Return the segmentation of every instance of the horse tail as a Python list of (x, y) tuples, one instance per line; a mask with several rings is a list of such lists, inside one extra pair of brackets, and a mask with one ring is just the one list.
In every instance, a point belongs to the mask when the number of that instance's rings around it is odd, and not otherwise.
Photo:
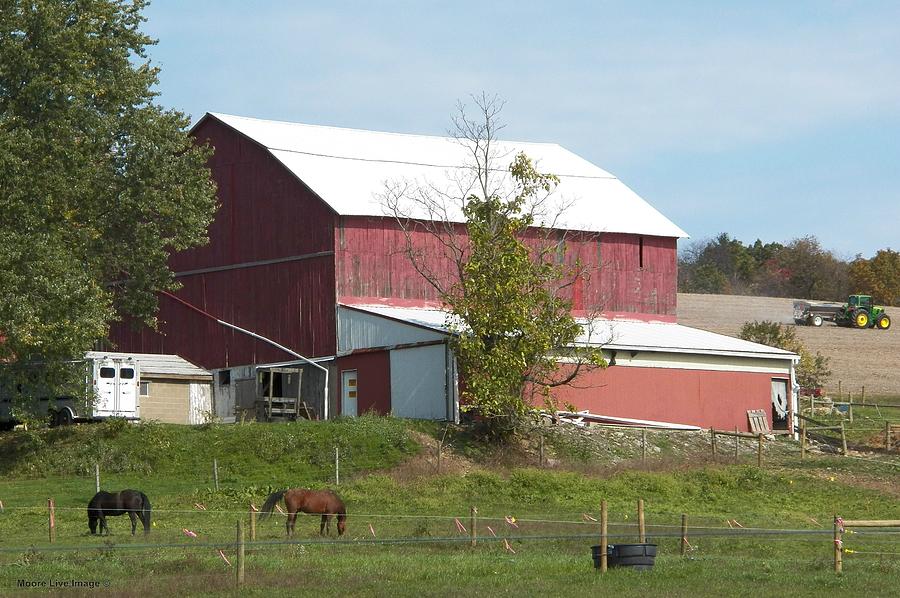
[(274, 492), (268, 496), (260, 511), (260, 521), (264, 520), (271, 515), (278, 501), (282, 499), (287, 490), (283, 490)]
[(149, 533), (151, 526), (151, 504), (148, 497), (142, 492), (140, 492), (142, 503), (143, 523), (145, 532)]

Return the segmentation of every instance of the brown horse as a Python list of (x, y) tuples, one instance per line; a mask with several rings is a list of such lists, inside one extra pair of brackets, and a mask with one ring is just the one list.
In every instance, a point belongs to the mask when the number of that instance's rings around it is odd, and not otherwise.
[(297, 488), (275, 492), (269, 495), (261, 510), (260, 520), (263, 520), (270, 516), (277, 502), (283, 498), (288, 515), (286, 524), (287, 536), (292, 537), (298, 511), (310, 514), (321, 514), (320, 535), (330, 535), (330, 521), (333, 516), (337, 515), (337, 523), (338, 535), (342, 536), (345, 532), (346, 508), (342, 500), (333, 492), (329, 490), (316, 490)]

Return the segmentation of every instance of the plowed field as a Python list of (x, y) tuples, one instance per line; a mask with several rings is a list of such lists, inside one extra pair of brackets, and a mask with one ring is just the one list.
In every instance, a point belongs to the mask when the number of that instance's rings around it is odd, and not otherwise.
[[(866, 396), (900, 396), (900, 310), (887, 310), (894, 320), (894, 325), (887, 331), (871, 329), (863, 330), (839, 327), (827, 322), (820, 327), (796, 326), (797, 335), (810, 350), (817, 351), (830, 358), (830, 367), (833, 373), (828, 390), (834, 395), (840, 380), (844, 391), (851, 390), (857, 400), (864, 385)], [(678, 323), (736, 337), (744, 322), (756, 320), (770, 320), (793, 326), (793, 300), (782, 298), (695, 294), (678, 294)]]

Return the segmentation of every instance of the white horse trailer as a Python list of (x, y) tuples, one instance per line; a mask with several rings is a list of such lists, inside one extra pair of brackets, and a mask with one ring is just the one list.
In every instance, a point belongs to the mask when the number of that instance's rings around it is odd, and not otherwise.
[[(80, 421), (95, 421), (113, 417), (135, 420), (140, 418), (140, 366), (134, 357), (120, 354), (112, 355), (92, 351), (85, 356), (86, 387), (88, 399), (87, 405), (70, 397), (57, 397), (45, 396), (40, 393), (25, 407), (34, 415), (48, 417), (51, 425), (65, 425)], [(0, 395), (0, 425), (10, 425), (16, 423), (13, 408), (15, 392), (3, 391)]]

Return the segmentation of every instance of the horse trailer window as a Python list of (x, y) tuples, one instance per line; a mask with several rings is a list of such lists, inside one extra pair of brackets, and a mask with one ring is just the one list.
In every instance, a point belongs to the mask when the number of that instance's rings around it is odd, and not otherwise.
[(135, 376), (135, 370), (132, 368), (122, 368), (120, 371), (120, 379), (133, 379)]
[(147, 381), (143, 381), (141, 382), (140, 383), (140, 396), (144, 397), (148, 397), (150, 393), (149, 389), (150, 383)]
[(102, 367), (100, 370), (100, 378), (115, 378), (115, 368), (111, 367)]

